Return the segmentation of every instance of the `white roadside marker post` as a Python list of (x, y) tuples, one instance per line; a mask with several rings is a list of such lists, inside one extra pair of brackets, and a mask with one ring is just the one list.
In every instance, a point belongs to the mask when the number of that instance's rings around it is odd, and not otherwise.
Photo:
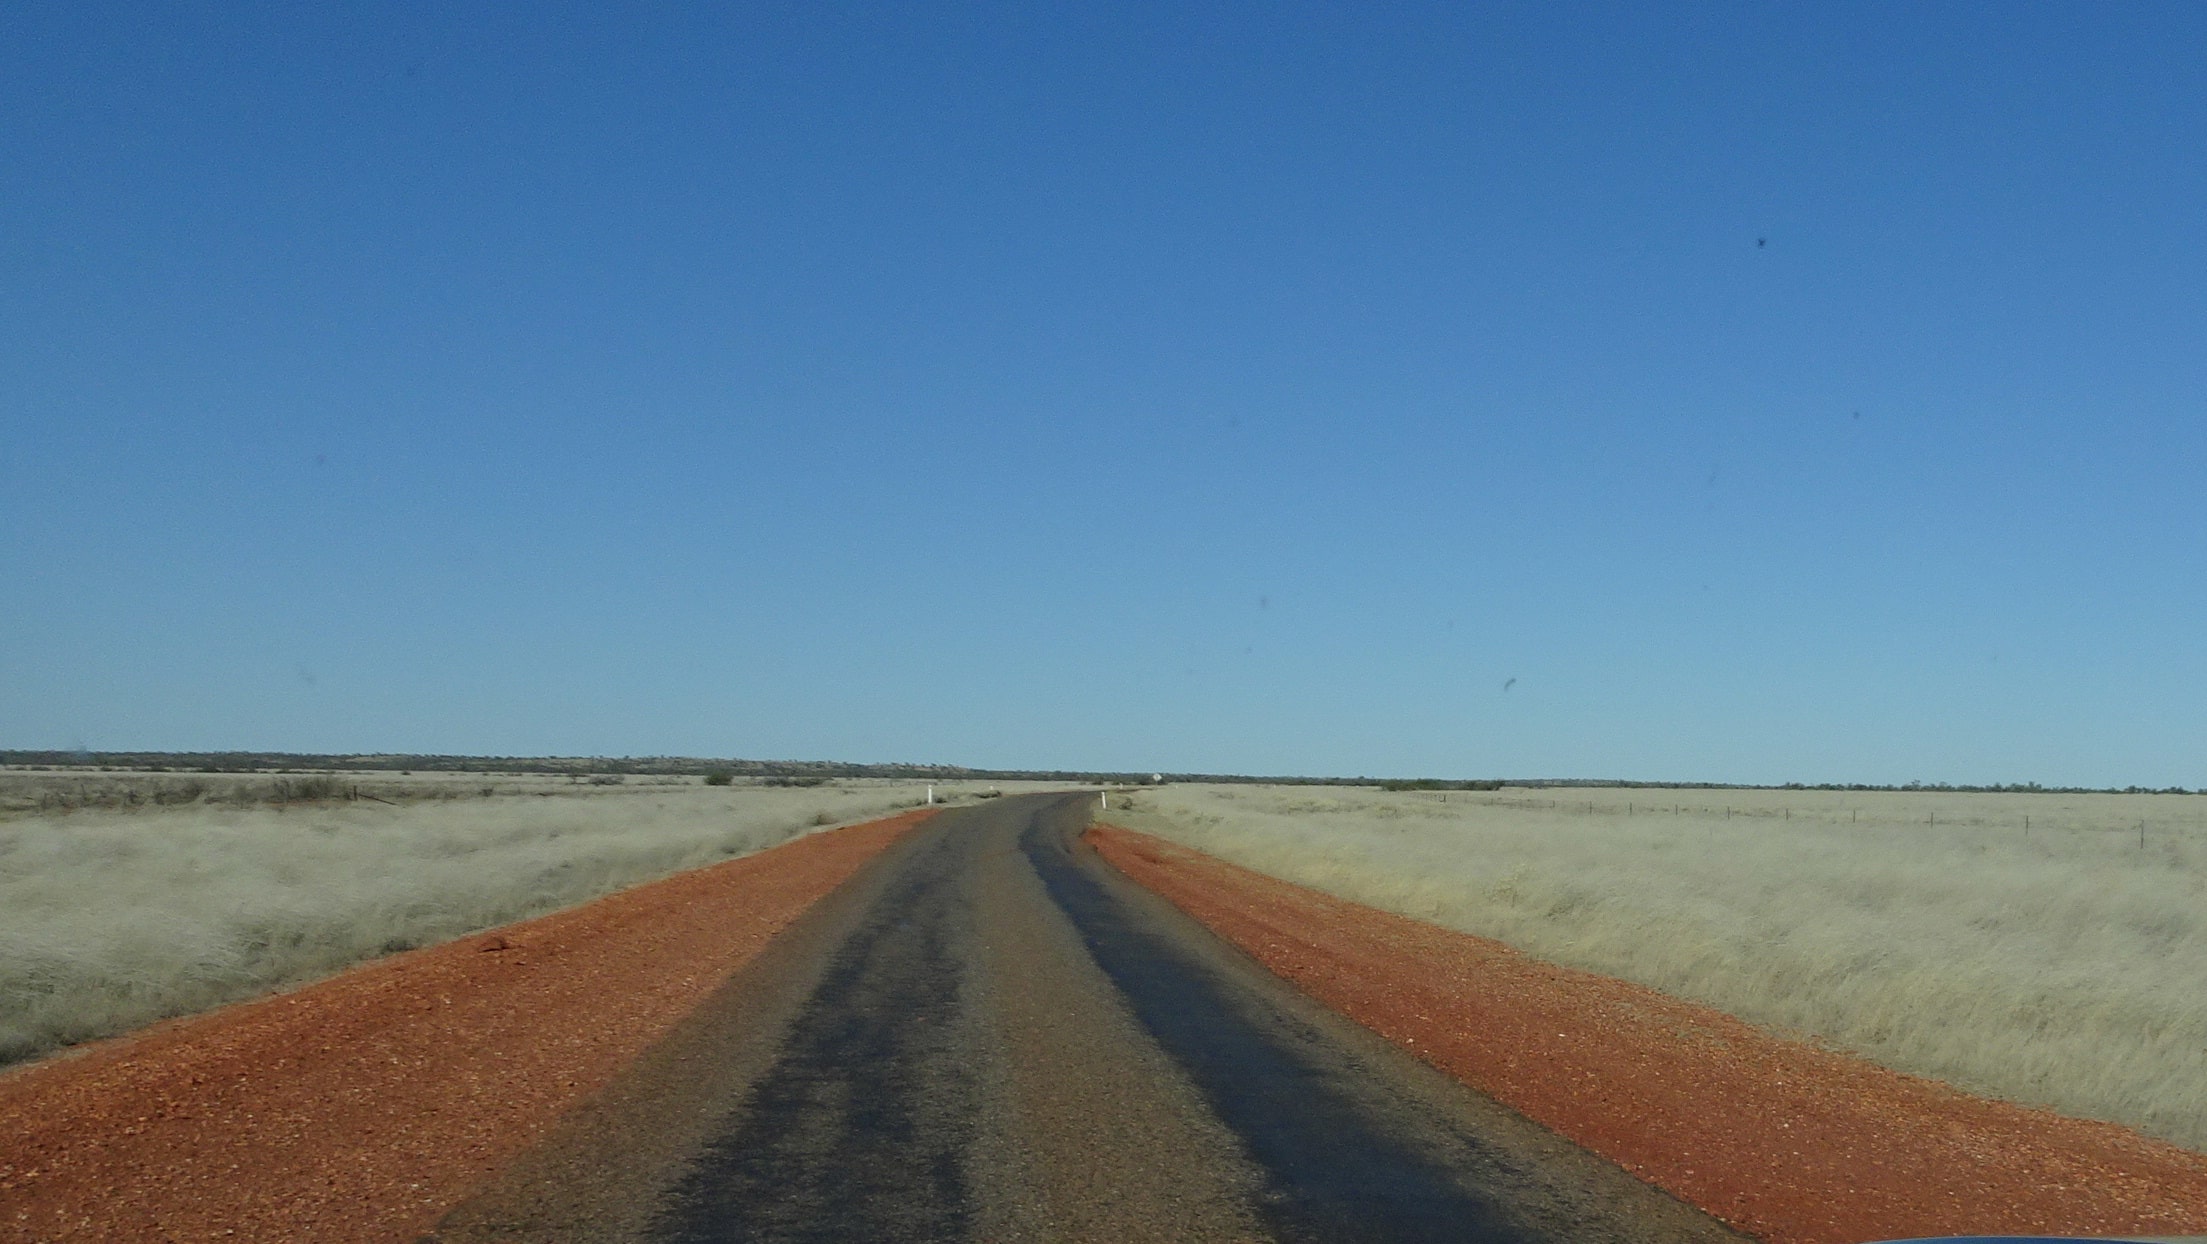
[(932, 806), (933, 802), (933, 786), (930, 782), (926, 788), (926, 805)]

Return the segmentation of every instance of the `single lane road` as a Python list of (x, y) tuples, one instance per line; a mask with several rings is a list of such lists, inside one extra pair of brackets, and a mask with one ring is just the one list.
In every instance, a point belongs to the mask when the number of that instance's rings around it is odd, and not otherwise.
[(1318, 1241), (1737, 1241), (1722, 1225), (1466, 1089), (1309, 999), (1095, 857), (1079, 841), (1094, 795), (1021, 796), (943, 814), (915, 831), (790, 929), (630, 1072), (438, 1227), (437, 1241), (1249, 1240)]

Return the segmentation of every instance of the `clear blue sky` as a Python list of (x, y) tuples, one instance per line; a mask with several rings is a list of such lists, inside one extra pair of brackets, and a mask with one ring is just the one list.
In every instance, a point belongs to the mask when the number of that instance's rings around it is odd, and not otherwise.
[(0, 747), (723, 755), (1279, 773), (2207, 785), (2207, 7), (2195, 5), (730, 5), (93, 5), (13, 0), (0, 27)]

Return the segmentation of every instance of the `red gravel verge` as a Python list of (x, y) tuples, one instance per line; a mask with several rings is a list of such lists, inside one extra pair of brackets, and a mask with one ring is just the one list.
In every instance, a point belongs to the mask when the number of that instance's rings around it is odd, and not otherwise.
[(1949, 1234), (2207, 1234), (2207, 1157), (2118, 1127), (1974, 1097), (1941, 1083), (1896, 1073), (1847, 1055), (1759, 1030), (1731, 1016), (1626, 982), (1535, 960), (1499, 943), (1346, 902), (1130, 830), (1098, 826), (1088, 838), (1104, 858), (1309, 993), (1453, 1077), (1753, 1236), (1778, 1244), (1833, 1244)]
[(172, 1022), (0, 1076), (0, 1239), (28, 1241), (130, 1240), (411, 1241), (688, 1013), (793, 919), (930, 813), (923, 811), (806, 837), (768, 851), (637, 887), (575, 908), (452, 943), (377, 961), (296, 991)]

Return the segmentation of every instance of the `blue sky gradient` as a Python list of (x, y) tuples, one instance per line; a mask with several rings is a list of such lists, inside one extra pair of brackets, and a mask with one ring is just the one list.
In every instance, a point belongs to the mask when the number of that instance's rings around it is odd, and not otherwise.
[(1268, 773), (2207, 786), (2207, 8), (2184, 5), (974, 5), (88, 6), (23, 2), (0, 20), (0, 746), (792, 757)]

